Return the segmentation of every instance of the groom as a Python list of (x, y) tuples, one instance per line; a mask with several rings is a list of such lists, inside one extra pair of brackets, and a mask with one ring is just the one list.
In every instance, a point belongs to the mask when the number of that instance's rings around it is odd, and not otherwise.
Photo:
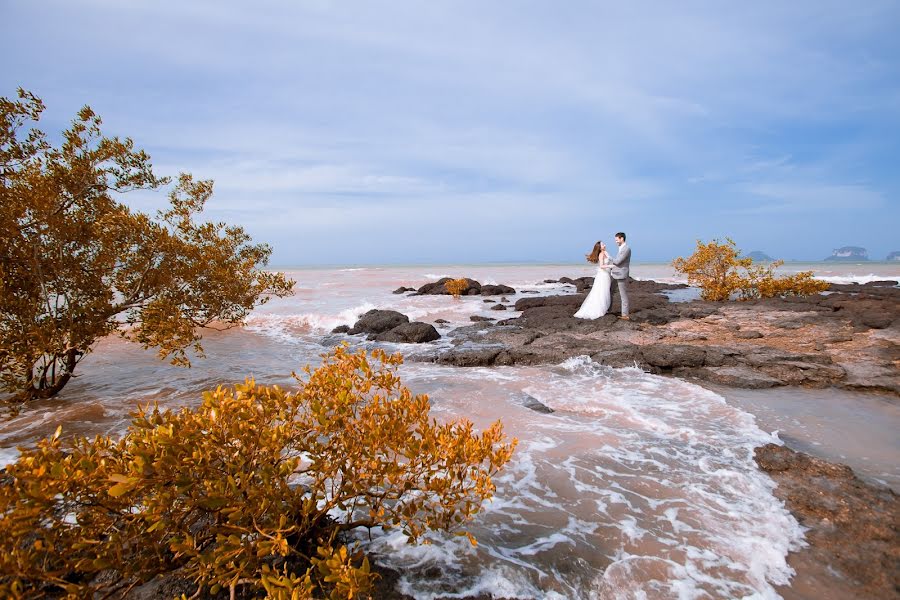
[(616, 280), (621, 300), (621, 318), (625, 320), (629, 320), (629, 300), (627, 292), (627, 281), (629, 274), (631, 251), (626, 242), (626, 234), (622, 232), (618, 232), (615, 236), (615, 242), (619, 248), (617, 256), (611, 260), (613, 266), (610, 267), (610, 274), (612, 278)]

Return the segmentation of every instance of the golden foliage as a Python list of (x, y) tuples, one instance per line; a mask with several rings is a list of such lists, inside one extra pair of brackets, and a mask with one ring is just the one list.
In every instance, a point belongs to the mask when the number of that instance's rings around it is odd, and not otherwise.
[(88, 107), (82, 108), (56, 148), (36, 126), (45, 105), (34, 95), (19, 89), (19, 100), (0, 98), (0, 261), (0, 389), (24, 399), (54, 396), (66, 384), (76, 366), (97, 340), (115, 331), (145, 347), (157, 347), (160, 357), (187, 366), (187, 348), (202, 354), (198, 327), (238, 325), (254, 306), (265, 302), (269, 295), (287, 296), (293, 284), (283, 274), (263, 271), (272, 251), (266, 244), (253, 244), (243, 228), (194, 220), (214, 191), (212, 181), (198, 181), (183, 173), (169, 193), (169, 207), (154, 218), (131, 210), (115, 198), (123, 192), (163, 188), (170, 179), (155, 175), (148, 154), (134, 148), (133, 140), (103, 137), (100, 118)]
[(478, 435), (467, 420), (441, 424), (430, 418), (428, 396), (413, 396), (396, 375), (401, 358), (381, 351), (350, 353), (343, 347), (336, 349), (315, 372), (306, 367), (296, 392), (258, 385), (254, 381), (205, 393), (200, 407), (173, 412), (153, 407), (139, 410), (123, 438), (77, 439), (66, 449), (57, 435), (23, 451), (17, 462), (7, 467), (0, 491), (0, 597), (37, 598), (67, 594), (72, 597), (111, 596), (162, 573), (175, 571), (211, 592), (246, 585), (280, 600), (312, 597), (353, 598), (365, 594), (374, 580), (366, 557), (348, 547), (342, 533), (357, 528), (399, 528), (415, 543), (427, 530), (453, 530), (471, 519), (495, 490), (491, 477), (509, 460), (517, 441), (507, 442), (499, 421)]
[(459, 299), (463, 291), (467, 289), (469, 285), (468, 280), (464, 278), (460, 278), (458, 279), (454, 279), (446, 282), (445, 286), (447, 290), (453, 297)]
[(736, 294), (739, 299), (744, 300), (779, 296), (815, 294), (827, 290), (830, 285), (826, 282), (814, 279), (812, 270), (780, 277), (775, 276), (775, 269), (784, 264), (781, 260), (762, 265), (753, 263), (751, 258), (742, 256), (732, 239), (726, 237), (725, 242), (713, 240), (705, 244), (698, 239), (696, 252), (687, 258), (677, 258), (672, 262), (676, 272), (686, 275), (690, 285), (701, 287), (701, 297), (705, 300), (720, 301), (727, 300)]

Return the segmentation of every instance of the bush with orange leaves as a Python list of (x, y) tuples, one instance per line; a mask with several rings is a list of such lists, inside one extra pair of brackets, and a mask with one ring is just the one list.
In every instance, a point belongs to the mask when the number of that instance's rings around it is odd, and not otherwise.
[(715, 239), (706, 244), (698, 239), (696, 252), (688, 258), (677, 258), (672, 262), (676, 272), (687, 276), (689, 285), (701, 287), (701, 299), (719, 301), (727, 300), (734, 296), (741, 300), (780, 296), (816, 294), (829, 289), (828, 282), (814, 279), (812, 270), (781, 277), (775, 276), (775, 269), (784, 263), (779, 260), (764, 265), (754, 264), (751, 258), (742, 256), (732, 239), (726, 238), (724, 243)]
[(467, 289), (469, 285), (467, 279), (463, 278), (455, 279), (446, 282), (445, 286), (447, 290), (453, 297), (459, 299), (463, 291)]
[(123, 438), (76, 439), (65, 448), (58, 434), (42, 441), (5, 469), (0, 487), (0, 596), (7, 598), (78, 597), (117, 597), (162, 573), (177, 572), (197, 585), (197, 594), (243, 589), (272, 598), (354, 598), (366, 594), (375, 578), (359, 548), (348, 547), (345, 532), (358, 528), (401, 528), (413, 543), (429, 530), (452, 530), (470, 520), (495, 490), (491, 479), (511, 457), (516, 441), (507, 442), (499, 421), (479, 434), (464, 420), (440, 424), (430, 418), (428, 396), (414, 395), (402, 385), (395, 370), (403, 359), (380, 351), (351, 353), (341, 346), (314, 372), (307, 367), (296, 392), (258, 385), (254, 381), (205, 393), (200, 407), (173, 412), (155, 407), (139, 410)]

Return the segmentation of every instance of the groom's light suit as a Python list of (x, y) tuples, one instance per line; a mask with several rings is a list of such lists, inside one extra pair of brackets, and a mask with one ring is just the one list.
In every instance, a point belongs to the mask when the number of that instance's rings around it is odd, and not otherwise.
[(616, 281), (621, 300), (621, 312), (622, 316), (629, 316), (629, 300), (627, 292), (627, 280), (629, 275), (631, 251), (626, 242), (619, 246), (618, 255), (610, 261), (614, 265), (610, 270), (611, 277)]

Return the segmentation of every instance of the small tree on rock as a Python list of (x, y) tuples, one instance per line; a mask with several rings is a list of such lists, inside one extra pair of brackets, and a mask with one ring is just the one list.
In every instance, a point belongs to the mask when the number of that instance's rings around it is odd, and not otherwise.
[(676, 272), (687, 276), (689, 284), (700, 287), (702, 300), (725, 301), (735, 295), (741, 300), (781, 296), (813, 294), (828, 290), (829, 283), (814, 279), (812, 271), (806, 271), (787, 276), (777, 277), (774, 270), (784, 263), (779, 260), (763, 265), (755, 264), (751, 257), (743, 257), (732, 239), (726, 238), (724, 242), (715, 239), (706, 244), (698, 239), (696, 252), (687, 258), (678, 257), (672, 262)]
[(273, 296), (289, 295), (293, 283), (282, 274), (262, 271), (272, 251), (266, 244), (253, 244), (241, 227), (195, 221), (213, 191), (212, 181), (198, 181), (183, 173), (169, 193), (170, 207), (153, 219), (120, 203), (116, 196), (135, 190), (156, 190), (170, 181), (154, 174), (148, 154), (134, 148), (133, 140), (103, 137), (100, 118), (88, 107), (82, 108), (56, 148), (35, 125), (45, 107), (39, 98), (21, 89), (17, 100), (0, 99), (0, 388), (19, 400), (53, 397), (68, 383), (78, 363), (100, 338), (115, 332), (146, 347), (158, 348), (159, 356), (181, 365), (190, 365), (185, 351), (190, 348), (203, 355), (198, 328), (213, 326), (225, 328), (239, 324), (252, 308)]

